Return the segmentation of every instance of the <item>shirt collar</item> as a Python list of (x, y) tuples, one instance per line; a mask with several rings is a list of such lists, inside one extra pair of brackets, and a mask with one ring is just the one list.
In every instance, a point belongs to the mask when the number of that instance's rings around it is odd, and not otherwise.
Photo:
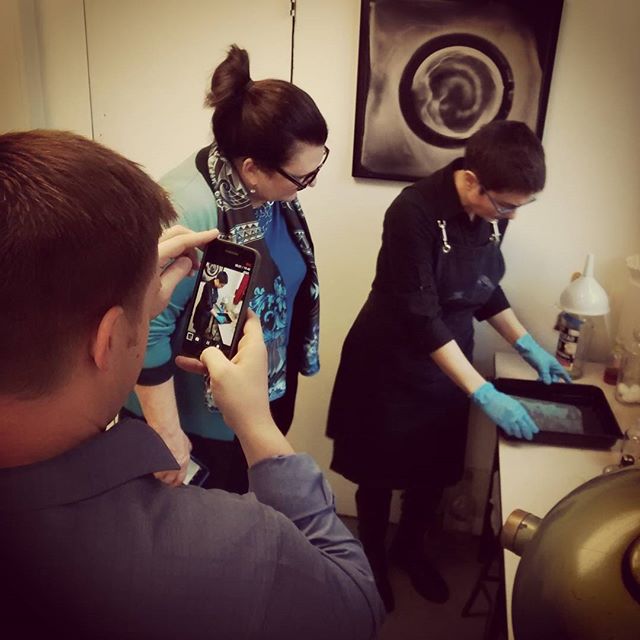
[(178, 464), (158, 434), (143, 421), (128, 418), (119, 422), (112, 428), (68, 451), (51, 459), (29, 465), (0, 470), (0, 511), (13, 511), (39, 509), (73, 503), (90, 498), (110, 490), (129, 481), (159, 471), (180, 469)]
[(455, 171), (463, 169), (464, 165), (464, 158), (457, 158), (431, 176), (438, 188), (435, 189), (436, 199), (435, 205), (440, 219), (449, 220), (459, 215), (466, 213), (462, 206), (455, 184), (454, 175)]

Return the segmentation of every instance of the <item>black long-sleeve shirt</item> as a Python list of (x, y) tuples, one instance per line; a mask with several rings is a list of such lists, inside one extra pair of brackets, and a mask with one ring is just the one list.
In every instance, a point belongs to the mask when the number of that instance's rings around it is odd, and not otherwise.
[[(436, 258), (442, 247), (442, 239), (437, 220), (445, 220), (448, 241), (453, 245), (481, 246), (486, 243), (493, 232), (492, 224), (476, 216), (472, 222), (462, 207), (454, 183), (454, 172), (462, 167), (462, 160), (458, 159), (426, 178), (404, 189), (389, 206), (385, 216), (381, 248), (378, 256), (376, 275), (372, 285), (373, 290), (389, 298), (391, 307), (405, 311), (411, 341), (418, 352), (432, 353), (454, 337), (441, 318), (441, 306), (436, 286), (435, 271)], [(490, 318), (510, 306), (502, 289), (498, 285), (489, 299), (474, 315), (480, 321)], [(508, 221), (499, 221), (500, 234), (504, 234)]]

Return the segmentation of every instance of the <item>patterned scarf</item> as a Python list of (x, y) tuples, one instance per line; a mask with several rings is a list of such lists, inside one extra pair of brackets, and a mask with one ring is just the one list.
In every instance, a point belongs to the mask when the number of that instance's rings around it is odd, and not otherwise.
[[(269, 398), (271, 402), (285, 394), (286, 387), (287, 346), (286, 339), (286, 290), (284, 281), (277, 266), (271, 256), (264, 237), (265, 222), (271, 219), (274, 203), (266, 203), (258, 209), (253, 209), (249, 196), (233, 164), (222, 155), (215, 141), (211, 146), (200, 151), (195, 162), (211, 187), (218, 210), (218, 226), (221, 238), (243, 245), (249, 245), (261, 254), (261, 264), (250, 306), (260, 318), (268, 354)], [(319, 341), (319, 289), (317, 271), (308, 227), (300, 204), (297, 199), (292, 202), (279, 202), (280, 209), (290, 233), (306, 264), (307, 272), (296, 299), (296, 306), (292, 322), (294, 327), (300, 327), (302, 344), (292, 344), (299, 352), (289, 351), (303, 375), (314, 375), (319, 369), (318, 345)], [(296, 340), (293, 329), (290, 334), (290, 340)]]

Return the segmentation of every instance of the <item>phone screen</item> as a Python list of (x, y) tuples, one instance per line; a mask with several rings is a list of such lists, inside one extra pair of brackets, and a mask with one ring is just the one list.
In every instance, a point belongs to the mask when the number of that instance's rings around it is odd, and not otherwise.
[(245, 315), (248, 296), (252, 293), (252, 274), (257, 264), (258, 254), (252, 249), (219, 240), (215, 240), (208, 246), (204, 256), (192, 299), (192, 304), (183, 343), (183, 353), (197, 357), (205, 348), (213, 346), (220, 349), (228, 356), (232, 356), (239, 337)]

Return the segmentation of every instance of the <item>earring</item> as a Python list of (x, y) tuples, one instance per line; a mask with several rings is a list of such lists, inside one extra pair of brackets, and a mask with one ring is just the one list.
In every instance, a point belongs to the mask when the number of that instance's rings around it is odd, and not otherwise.
[(255, 187), (251, 187), (249, 190), (249, 191), (251, 194), (255, 194), (256, 193), (256, 189)]

